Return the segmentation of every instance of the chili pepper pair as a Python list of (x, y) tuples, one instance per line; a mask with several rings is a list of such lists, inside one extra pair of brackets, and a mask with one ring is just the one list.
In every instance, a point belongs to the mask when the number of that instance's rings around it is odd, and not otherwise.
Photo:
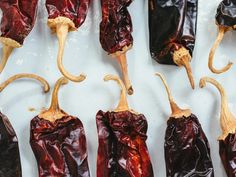
[[(3, 12), (3, 17), (1, 23), (1, 35), (0, 40), (3, 44), (3, 50), (2, 59), (0, 65), (0, 73), (4, 68), (10, 55), (14, 48), (18, 48), (22, 46), (25, 39), (31, 31), (34, 25), (36, 17), (38, 0), (30, 0), (32, 1), (24, 0), (0, 0), (0, 7)], [(79, 82), (85, 79), (85, 75), (75, 76), (72, 75), (66, 71), (62, 63), (62, 60), (66, 38), (69, 31), (73, 31), (82, 25), (85, 20), (88, 10), (90, 0), (59, 0), (61, 1), (53, 0), (46, 0), (46, 5), (48, 13), (48, 25), (51, 29), (53, 33), (56, 33), (59, 41), (59, 48), (58, 55), (57, 59), (58, 67), (62, 74), (69, 79), (76, 82)]]
[[(84, 129), (82, 123), (78, 118), (69, 115), (60, 109), (58, 102), (58, 91), (60, 86), (68, 83), (67, 78), (62, 78), (57, 81), (53, 92), (51, 105), (49, 109), (40, 113), (40, 114), (31, 120), (31, 129), (30, 144), (37, 160), (39, 175), (41, 177), (64, 176), (79, 177), (77, 176), (85, 177), (90, 177), (87, 159), (87, 147)], [(0, 160), (0, 176), (9, 177), (21, 177), (21, 167), (18, 143), (16, 135), (6, 116), (0, 114)], [(44, 91), (48, 92), (50, 88), (48, 83), (42, 78), (35, 75), (22, 74), (11, 77), (0, 86), (0, 92), (10, 83), (18, 78), (27, 77), (33, 78), (39, 80), (44, 86)]]

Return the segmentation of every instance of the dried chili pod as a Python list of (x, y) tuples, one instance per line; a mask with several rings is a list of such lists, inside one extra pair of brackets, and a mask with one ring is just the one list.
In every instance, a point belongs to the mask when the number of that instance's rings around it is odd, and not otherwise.
[(3, 46), (3, 50), (2, 57), (0, 65), (0, 73), (2, 72), (14, 48), (18, 48), (22, 46), (25, 39), (31, 31), (35, 23), (37, 8), (38, 0), (33, 0), (29, 1), (25, 0), (1, 0), (0, 3), (0, 7), (3, 13), (3, 16), (1, 22), (1, 32), (0, 41), (2, 42)]
[(91, 0), (46, 0), (46, 6), (48, 13), (48, 25), (53, 33), (56, 33), (58, 39), (59, 45), (59, 47), (57, 59), (57, 64), (60, 71), (65, 77), (72, 81), (76, 82), (80, 82), (84, 80), (86, 76), (83, 74), (78, 75), (80, 76), (75, 76), (66, 71), (63, 65), (62, 60), (63, 57), (65, 44), (68, 33), (68, 32), (77, 30), (83, 23), (85, 21), (89, 6)]
[(176, 65), (180, 67), (184, 66), (187, 72), (192, 87), (194, 90), (194, 81), (190, 64), (195, 43), (196, 31), (196, 27), (198, 7), (198, 0), (179, 0), (173, 1), (153, 0), (149, 0), (149, 31), (150, 37), (149, 41), (150, 45), (150, 50), (152, 58), (156, 60), (158, 63), (163, 64)]
[(236, 14), (235, 16), (236, 1), (234, 0), (223, 0), (219, 5), (217, 9), (216, 20), (216, 24), (218, 27), (219, 32), (216, 40), (212, 48), (211, 49), (209, 56), (208, 66), (210, 70), (214, 73), (219, 74), (228, 71), (231, 67), (233, 63), (231, 62), (229, 62), (226, 66), (221, 69), (218, 69), (214, 68), (213, 63), (214, 55), (217, 47), (218, 47), (224, 36), (224, 35), (227, 31), (234, 30), (236, 29)]
[(97, 177), (153, 177), (153, 171), (146, 143), (147, 135), (147, 122), (145, 116), (137, 113), (130, 109), (126, 98), (126, 89), (124, 84), (117, 76), (107, 75), (104, 79), (105, 81), (112, 80), (116, 81), (121, 88), (121, 94), (120, 101), (117, 108), (113, 111), (104, 112), (100, 110), (96, 115), (96, 119), (99, 142), (97, 162)]
[(61, 85), (67, 84), (68, 80), (63, 77), (59, 79), (55, 85), (52, 97), (51, 105), (49, 109), (40, 113), (40, 114), (31, 120), (31, 126), (30, 143), (38, 164), (39, 177), (79, 177), (88, 177), (90, 176), (88, 164), (87, 159), (88, 158), (86, 140), (85, 134), (82, 122), (76, 117), (69, 115), (60, 109), (58, 101), (58, 91)]
[(117, 59), (118, 63), (119, 63), (122, 70), (123, 77), (128, 94), (131, 95), (133, 94), (133, 89), (130, 81), (128, 75), (128, 71), (126, 53), (128, 50), (132, 48), (133, 42), (133, 38), (131, 34), (133, 29), (132, 24), (131, 17), (129, 13), (127, 7), (131, 4), (133, 0), (101, 0), (102, 14), (102, 20), (100, 24), (100, 42), (102, 47), (108, 54)]
[[(18, 139), (13, 127), (10, 122), (7, 116), (3, 114), (0, 111), (0, 164), (0, 176), (3, 177), (22, 177), (22, 173), (20, 155), (18, 143)], [(42, 78), (38, 76), (31, 74), (17, 74), (19, 75), (15, 75), (0, 85), (0, 92), (4, 91), (3, 90), (8, 84), (17, 79), (24, 78), (32, 78), (37, 80), (41, 82), (44, 87), (44, 92), (48, 92), (50, 89), (49, 84)]]
[(168, 96), (172, 113), (167, 123), (167, 127), (165, 137), (165, 143), (164, 145), (165, 153), (166, 173), (168, 177), (214, 177), (214, 172), (210, 152), (209, 143), (207, 138), (200, 124), (198, 119), (195, 115), (191, 113), (191, 110), (187, 109), (182, 109), (178, 107), (173, 98), (170, 92), (166, 82), (161, 74), (157, 73), (156, 75), (160, 77), (166, 89)]
[(219, 153), (226, 172), (228, 177), (235, 177), (236, 175), (236, 169), (235, 165), (236, 161), (236, 149), (235, 151), (236, 143), (236, 119), (229, 109), (228, 104), (227, 97), (224, 88), (215, 80), (211, 78), (207, 77), (203, 77), (200, 81), (199, 85), (202, 88), (206, 86), (206, 82), (213, 84), (219, 91), (221, 95), (221, 107), (220, 120), (222, 132), (222, 135), (218, 138), (219, 144)]

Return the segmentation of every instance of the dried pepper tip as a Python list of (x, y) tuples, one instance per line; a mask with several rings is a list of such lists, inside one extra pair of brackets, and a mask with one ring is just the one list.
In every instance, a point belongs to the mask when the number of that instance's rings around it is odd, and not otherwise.
[(3, 45), (2, 54), (2, 58), (0, 64), (0, 73), (2, 72), (5, 67), (8, 60), (14, 48), (18, 48), (22, 46), (17, 42), (16, 41), (9, 38), (1, 37), (0, 40), (1, 41)]
[(170, 106), (172, 111), (171, 117), (176, 118), (181, 118), (184, 117), (182, 116), (187, 117), (191, 115), (191, 111), (188, 109), (183, 109), (179, 108), (177, 104), (175, 102), (171, 94), (168, 86), (165, 79), (164, 78), (160, 73), (156, 73), (157, 76), (159, 76), (163, 83), (167, 92), (169, 101), (170, 102)]
[(129, 95), (132, 95), (134, 91), (128, 76), (127, 60), (126, 55), (124, 52), (123, 54), (122, 54), (118, 56), (117, 55), (117, 59), (119, 63), (122, 70), (123, 77), (125, 84), (125, 86)]
[(62, 77), (63, 78), (58, 79), (55, 85), (52, 95), (51, 104), (49, 109), (42, 112), (39, 116), (39, 117), (49, 121), (51, 122), (55, 122), (56, 120), (60, 119), (65, 116), (67, 115), (64, 111), (60, 109), (58, 101), (58, 92), (61, 85), (65, 85), (69, 82), (68, 81), (66, 78)]
[(122, 80), (120, 79), (119, 78), (119, 77), (112, 75), (107, 75), (104, 77), (104, 81), (106, 81), (113, 80), (117, 82), (121, 89), (121, 94), (119, 103), (117, 107), (117, 108), (113, 111), (118, 112), (129, 110), (129, 108), (126, 95), (127, 93), (126, 94), (126, 89), (124, 84)]
[(11, 77), (1, 84), (0, 85), (0, 92), (11, 83), (16, 80), (22, 78), (29, 78), (37, 80), (44, 86), (44, 92), (47, 93), (50, 89), (50, 87), (47, 81), (43, 78), (39, 76), (34, 74), (22, 73), (23, 74), (18, 74)]
[(230, 28), (223, 27), (219, 26), (219, 32), (216, 40), (209, 54), (209, 57), (208, 66), (211, 71), (216, 74), (220, 74), (229, 70), (233, 64), (232, 62), (229, 62), (226, 66), (221, 69), (215, 69), (213, 65), (213, 61), (215, 52), (217, 48), (222, 40), (224, 36), (224, 35)]
[(207, 77), (203, 77), (200, 81), (199, 85), (201, 89), (202, 88), (206, 86), (206, 82), (213, 84), (219, 91), (221, 95), (221, 111), (220, 120), (221, 124), (222, 134), (219, 138), (219, 140), (224, 140), (230, 133), (234, 134), (236, 131), (236, 119), (232, 113), (230, 111), (228, 105), (227, 97), (224, 89), (217, 81), (211, 78)]
[(63, 17), (59, 17), (55, 19), (49, 19), (48, 22), (48, 26), (51, 28), (52, 32), (56, 32), (59, 44), (59, 47), (57, 59), (57, 64), (59, 69), (63, 76), (64, 76), (70, 80), (76, 82), (80, 82), (82, 81), (87, 77), (83, 74), (78, 75), (80, 76), (75, 76), (66, 71), (65, 67), (64, 67), (62, 62), (64, 51), (66, 39), (69, 31), (72, 31), (76, 29), (74, 23), (69, 18)]
[(183, 47), (175, 51), (173, 55), (173, 59), (176, 65), (177, 64), (179, 66), (184, 66), (187, 72), (188, 77), (192, 88), (193, 89), (195, 88), (193, 76), (191, 67), (190, 66), (191, 56), (189, 52), (186, 48)]

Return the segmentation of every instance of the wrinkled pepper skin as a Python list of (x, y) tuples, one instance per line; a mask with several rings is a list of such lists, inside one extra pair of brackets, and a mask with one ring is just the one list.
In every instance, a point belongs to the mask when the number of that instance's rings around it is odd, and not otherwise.
[(165, 143), (164, 147), (165, 149), (166, 171), (167, 177), (214, 177), (214, 174), (212, 162), (210, 154), (210, 150), (208, 141), (196, 116), (192, 114), (188, 117), (184, 117), (176, 119), (177, 118), (170, 118), (167, 123), (167, 128), (165, 138)]
[(236, 7), (236, 0), (223, 0), (220, 4), (217, 9), (216, 20), (217, 25), (227, 27), (234, 27), (235, 29), (234, 25), (236, 25), (236, 15), (235, 11)]
[(37, 160), (38, 165), (39, 177), (90, 177), (87, 159), (88, 158), (87, 151), (85, 134), (83, 126), (80, 120), (75, 117), (70, 116), (66, 116), (53, 123), (44, 119), (36, 117), (31, 121), (31, 132), (30, 143), (34, 153)]
[(86, 18), (90, 2), (90, 0), (46, 0), (46, 6), (48, 13), (48, 19), (54, 19), (58, 17), (66, 17), (70, 19), (70, 20), (74, 22), (76, 28), (80, 27), (84, 22)]
[(24, 40), (28, 35), (31, 31), (35, 23), (35, 22), (37, 11), (38, 0), (1, 0), (0, 3), (0, 7), (3, 13), (3, 15), (1, 23), (1, 37), (9, 38), (14, 40), (20, 44), (21, 45), (23, 44)]
[(133, 0), (101, 0), (102, 14), (102, 20), (100, 24), (100, 42), (103, 48), (108, 54), (112, 54), (122, 50), (124, 47), (128, 47), (132, 45), (133, 43), (133, 38), (131, 34), (133, 29), (132, 24), (131, 17), (127, 9), (127, 7), (131, 4)]
[(19, 150), (18, 141), (16, 134), (11, 124), (6, 116), (1, 113), (0, 114), (0, 177), (22, 177), (21, 165), (20, 156)]
[(97, 177), (153, 177), (153, 171), (147, 147), (145, 142), (147, 138), (146, 131), (147, 133), (147, 122), (145, 116), (140, 114), (138, 115), (132, 113), (128, 111), (120, 112), (108, 112), (98, 111), (96, 118), (99, 142), (97, 164)]
[(219, 151), (221, 159), (228, 177), (235, 177), (236, 175), (236, 166), (235, 168), (236, 160), (236, 148), (235, 150), (236, 142), (236, 138), (235, 134), (229, 134), (226, 138), (225, 140), (219, 140)]
[(177, 50), (183, 47), (189, 50), (190, 55), (192, 55), (194, 49), (196, 32), (197, 13), (198, 7), (198, 0), (175, 0), (171, 1), (167, 0), (149, 0), (149, 32), (150, 50), (152, 58), (156, 60), (158, 63), (165, 64), (175, 65), (173, 58), (173, 53)]

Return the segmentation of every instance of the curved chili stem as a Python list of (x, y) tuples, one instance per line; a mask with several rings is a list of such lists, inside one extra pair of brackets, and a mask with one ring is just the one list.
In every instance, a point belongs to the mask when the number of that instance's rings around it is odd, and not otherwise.
[(127, 62), (126, 54), (124, 53), (122, 54), (121, 54), (117, 56), (117, 60), (119, 63), (122, 70), (123, 77), (125, 84), (125, 86), (129, 95), (132, 95), (134, 91), (133, 90), (131, 83), (129, 79), (128, 73)]
[(167, 92), (170, 105), (172, 112), (171, 117), (178, 118), (182, 118), (183, 116), (188, 117), (190, 114), (191, 116), (191, 111), (188, 109), (183, 109), (179, 108), (179, 107), (175, 102), (170, 92), (170, 90), (166, 82), (166, 81), (162, 75), (163, 74), (157, 73), (155, 74), (158, 76), (159, 76), (163, 83), (165, 87), (166, 91)]
[(2, 56), (2, 58), (0, 64), (0, 74), (2, 72), (5, 67), (8, 60), (14, 48), (14, 47), (4, 44), (3, 45), (2, 53), (3, 51)]
[(213, 65), (213, 61), (216, 49), (217, 49), (224, 36), (224, 35), (229, 29), (225, 27), (219, 26), (219, 32), (216, 40), (209, 54), (209, 57), (208, 66), (211, 71), (216, 74), (220, 74), (229, 70), (233, 64), (232, 62), (229, 62), (226, 66), (221, 69), (215, 69)]
[(126, 89), (124, 84), (122, 80), (120, 79), (119, 78), (119, 77), (112, 75), (107, 75), (104, 77), (104, 81), (107, 81), (112, 80), (117, 82), (121, 89), (121, 94), (119, 103), (117, 107), (117, 108), (113, 111), (118, 112), (129, 110), (129, 108), (126, 95), (127, 93), (126, 94)]
[(221, 136), (219, 138), (220, 140), (224, 140), (228, 135), (230, 133), (235, 133), (236, 127), (236, 120), (234, 116), (230, 111), (228, 105), (227, 97), (224, 89), (217, 81), (211, 78), (207, 77), (202, 77), (199, 84), (200, 88), (204, 88), (206, 86), (206, 82), (213, 84), (218, 90), (220, 92), (221, 96), (221, 112), (220, 119), (222, 131), (223, 132)]
[(63, 78), (58, 79), (55, 85), (52, 95), (51, 104), (48, 110), (43, 111), (39, 116), (39, 117), (49, 121), (51, 122), (55, 122), (56, 120), (60, 119), (68, 114), (65, 113), (65, 112), (60, 109), (58, 101), (58, 94), (59, 88), (63, 85), (67, 84), (68, 82), (68, 81), (65, 77), (61, 77)]
[(86, 76), (82, 74), (78, 76), (75, 76), (66, 71), (66, 70), (63, 65), (62, 60), (64, 52), (66, 37), (67, 39), (68, 32), (70, 27), (69, 24), (61, 23), (62, 24), (58, 23), (56, 27), (56, 31), (59, 43), (59, 49), (58, 53), (57, 60), (58, 67), (60, 71), (64, 76), (70, 80), (75, 82), (79, 82), (83, 81), (86, 77)]
[(173, 59), (176, 65), (177, 64), (179, 66), (184, 66), (186, 70), (188, 76), (192, 89), (194, 89), (195, 88), (193, 76), (191, 66), (190, 67), (191, 56), (189, 52), (186, 48), (183, 47), (181, 48), (180, 49), (175, 51), (173, 55)]
[(11, 83), (16, 80), (23, 78), (29, 78), (37, 80), (44, 86), (44, 92), (47, 93), (50, 89), (50, 87), (47, 81), (43, 78), (39, 76), (34, 74), (22, 73), (23, 74), (18, 74), (11, 77), (1, 84), (0, 85), (0, 92)]

